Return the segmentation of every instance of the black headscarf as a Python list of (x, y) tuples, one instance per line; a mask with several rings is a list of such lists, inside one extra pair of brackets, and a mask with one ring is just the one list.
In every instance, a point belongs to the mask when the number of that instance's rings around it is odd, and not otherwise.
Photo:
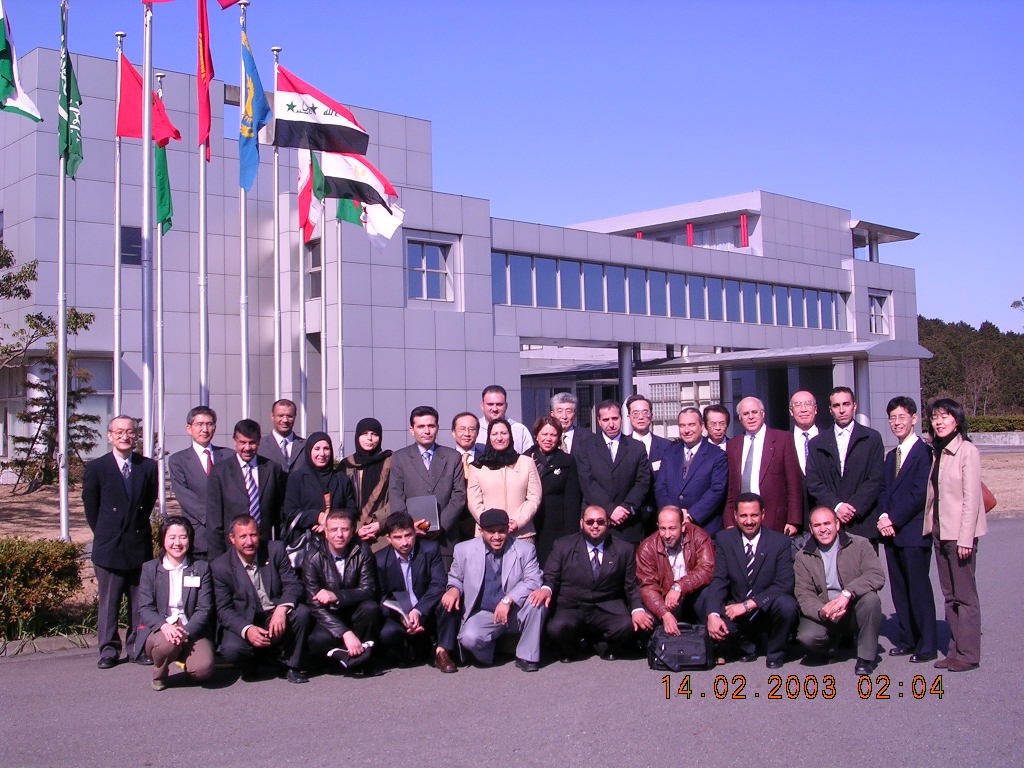
[[(485, 467), (494, 470), (513, 465), (518, 461), (519, 455), (513, 447), (511, 425), (506, 419), (500, 418), (492, 421), (488, 424), (486, 447), (482, 454), (473, 462), (473, 466), (479, 468)], [(509, 435), (509, 444), (507, 448), (501, 451), (496, 450), (491, 443), (491, 433), (494, 427), (499, 424), (505, 425)]]
[(343, 460), (343, 466), (347, 469), (355, 469), (362, 470), (359, 486), (356, 490), (360, 503), (367, 499), (379, 482), (383, 468), (383, 462), (393, 454), (391, 450), (382, 450), (380, 442), (373, 451), (366, 451), (361, 447), (359, 439), (361, 435), (371, 432), (382, 438), (382, 426), (378, 419), (371, 417), (361, 419), (357, 424), (355, 431), (355, 452)]
[[(313, 475), (319, 479), (322, 489), (326, 494), (329, 490), (328, 485), (331, 477), (335, 471), (334, 461), (333, 444), (329, 435), (324, 432), (314, 432), (307, 437), (304, 450), (305, 454), (306, 464)], [(328, 463), (323, 467), (317, 467), (312, 460), (312, 449), (318, 442), (326, 441), (330, 447), (330, 455)]]

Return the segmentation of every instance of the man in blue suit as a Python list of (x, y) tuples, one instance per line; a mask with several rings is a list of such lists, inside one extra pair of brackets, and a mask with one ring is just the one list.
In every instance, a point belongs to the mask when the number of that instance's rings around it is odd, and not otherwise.
[(723, 527), (722, 516), (728, 482), (728, 463), (726, 454), (703, 439), (701, 413), (696, 407), (683, 408), (677, 417), (681, 441), (672, 445), (663, 460), (653, 489), (658, 507), (678, 506), (699, 526), (712, 536)]
[(886, 456), (883, 469), (884, 486), (879, 501), (878, 529), (885, 547), (891, 592), (899, 627), (899, 634), (895, 646), (888, 653), (893, 656), (910, 654), (910, 662), (921, 663), (936, 659), (937, 648), (935, 603), (930, 580), (931, 538), (922, 534), (926, 493), (932, 461), (932, 449), (914, 434), (918, 418), (916, 402), (908, 397), (898, 396), (889, 401), (887, 408), (890, 428), (899, 441), (899, 445)]

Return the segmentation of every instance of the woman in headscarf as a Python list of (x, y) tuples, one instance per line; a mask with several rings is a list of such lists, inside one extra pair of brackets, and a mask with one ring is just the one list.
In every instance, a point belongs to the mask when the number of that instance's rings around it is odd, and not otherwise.
[(307, 529), (322, 534), (324, 517), (331, 509), (345, 509), (355, 514), (356, 503), (352, 485), (344, 471), (335, 465), (332, 440), (325, 432), (316, 432), (308, 436), (304, 449), (306, 461), (300, 463), (298, 468), (289, 474), (282, 513), (286, 534), (286, 544), (294, 544)]
[(356, 534), (362, 540), (370, 543), (375, 550), (384, 545), (377, 546), (383, 531), (383, 524), (389, 513), (388, 487), (392, 452), (381, 448), (383, 426), (376, 418), (368, 417), (358, 421), (355, 432), (355, 452), (343, 459), (342, 465), (353, 485), (358, 516)]
[(533, 428), (535, 444), (524, 453), (535, 461), (542, 487), (541, 502), (534, 520), (537, 536), (535, 541), (539, 563), (543, 565), (556, 539), (579, 530), (581, 499), (576, 463), (572, 456), (564, 452), (560, 447), (562, 432), (561, 424), (549, 414), (538, 419)]
[(485, 450), (468, 468), (467, 494), (469, 510), (478, 523), (482, 513), (488, 509), (503, 509), (510, 519), (509, 532), (520, 538), (532, 538), (535, 534), (533, 518), (537, 511), (541, 498), (541, 482), (533, 459), (517, 453), (512, 445), (511, 426), (507, 420), (500, 418), (489, 422)]

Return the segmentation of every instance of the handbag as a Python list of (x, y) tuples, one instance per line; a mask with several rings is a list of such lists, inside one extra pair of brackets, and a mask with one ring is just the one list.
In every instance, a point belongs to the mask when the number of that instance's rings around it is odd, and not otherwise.
[(648, 660), (649, 668), (655, 670), (678, 672), (684, 670), (705, 670), (711, 668), (713, 660), (711, 645), (706, 626), (699, 624), (688, 624), (680, 622), (678, 626), (680, 631), (680, 635), (668, 635), (662, 625), (656, 628), (648, 645)]
[(285, 550), (293, 569), (297, 571), (301, 571), (303, 565), (306, 552), (312, 540), (313, 534), (312, 530), (305, 530), (297, 540), (291, 542), (293, 533), (301, 516), (297, 513), (290, 523), (286, 531), (284, 538), (285, 542)]
[(983, 481), (981, 484), (982, 497), (984, 508), (986, 514), (996, 507), (998, 502), (995, 496)]

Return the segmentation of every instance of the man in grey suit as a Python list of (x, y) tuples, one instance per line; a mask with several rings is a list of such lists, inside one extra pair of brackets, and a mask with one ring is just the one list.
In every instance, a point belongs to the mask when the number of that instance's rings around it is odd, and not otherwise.
[(272, 431), (261, 438), (258, 450), (259, 455), (276, 462), (286, 474), (293, 470), (299, 462), (303, 460), (305, 439), (296, 435), (293, 430), (297, 411), (296, 404), (288, 399), (280, 399), (274, 402), (271, 413)]
[(466, 485), (461, 456), (456, 450), (436, 444), (439, 413), (432, 406), (415, 407), (410, 414), (410, 431), (415, 443), (393, 453), (389, 484), (390, 513), (408, 512), (408, 500), (415, 497), (432, 496), (436, 499), (440, 529), (438, 541), (446, 569), (451, 564), (454, 547), (459, 538), (459, 520), (467, 514)]
[(534, 605), (529, 599), (530, 593), (542, 586), (543, 576), (532, 543), (509, 537), (509, 519), (507, 513), (499, 509), (487, 509), (480, 515), (481, 536), (456, 545), (454, 559), (448, 578), (448, 589), (442, 597), (441, 604), (448, 612), (462, 608), (463, 616), (458, 638), (461, 645), (484, 667), (492, 664), (498, 638), (507, 632), (521, 633), (516, 650), (516, 666), (523, 671), (531, 672), (539, 670), (541, 632), (546, 610), (545, 605)]
[(211, 444), (216, 432), (217, 418), (215, 411), (207, 406), (200, 405), (191, 409), (186, 416), (186, 431), (193, 441), (190, 446), (171, 455), (168, 460), (172, 490), (181, 508), (183, 516), (190, 521), (195, 531), (192, 555), (195, 559), (208, 560), (208, 540), (210, 535), (207, 523), (207, 495), (208, 477), (215, 463), (230, 457), (231, 451)]

